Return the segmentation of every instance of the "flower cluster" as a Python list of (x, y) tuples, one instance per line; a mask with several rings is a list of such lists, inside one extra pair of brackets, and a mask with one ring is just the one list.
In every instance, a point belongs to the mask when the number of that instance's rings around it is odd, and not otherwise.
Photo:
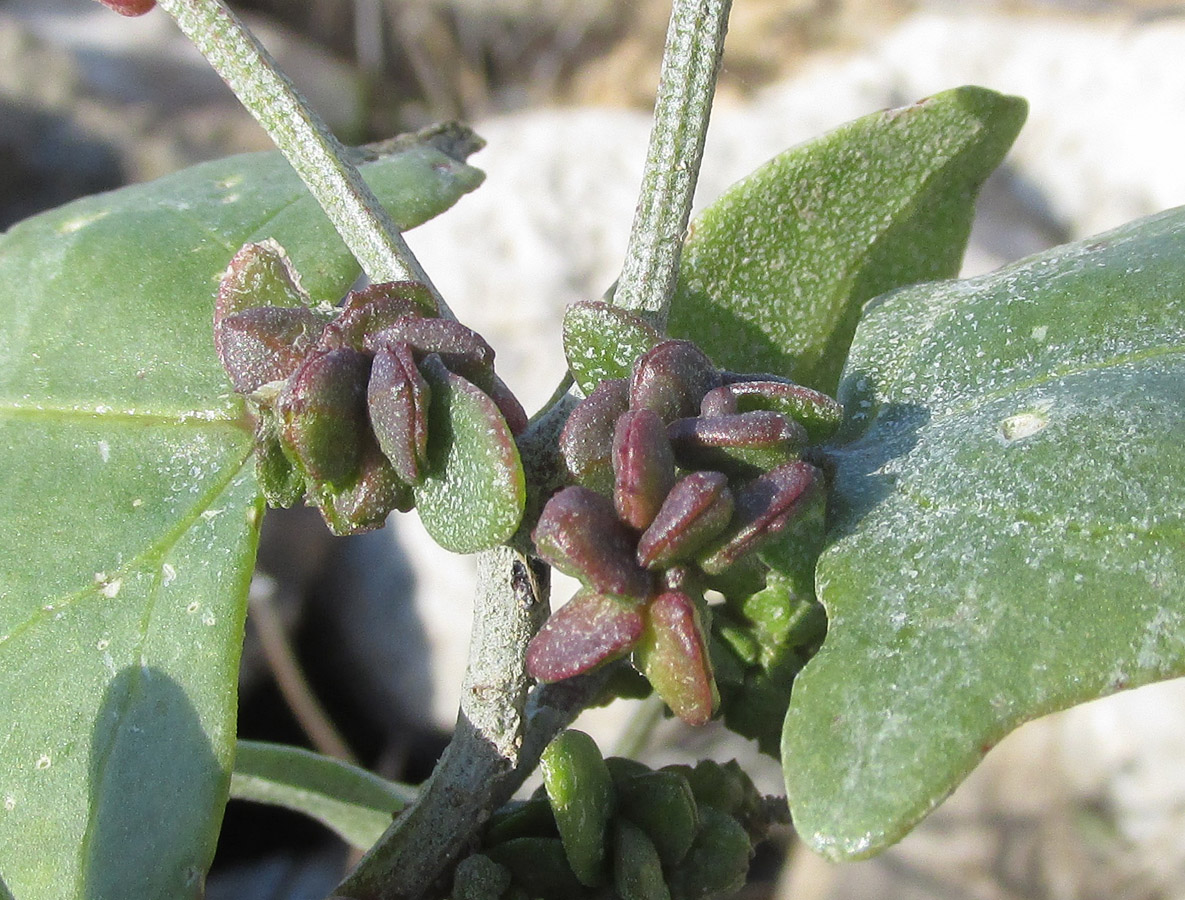
[(732, 896), (743, 888), (756, 845), (764, 839), (776, 815), (735, 761), (723, 765), (706, 759), (695, 766), (675, 765), (653, 770), (639, 762), (619, 757), (602, 758), (593, 740), (580, 732), (566, 731), (549, 746), (543, 757), (544, 786), (528, 801), (509, 804), (491, 817), (478, 852), (466, 858), (456, 869), (451, 895), (456, 900), (473, 898), (556, 897), (662, 897), (685, 900)]
[(745, 376), (719, 371), (693, 343), (665, 339), (637, 358), (629, 378), (605, 380), (574, 409), (560, 437), (560, 453), (575, 484), (559, 491), (546, 503), (532, 537), (541, 558), (581, 581), (582, 589), (550, 618), (529, 646), (528, 669), (539, 681), (559, 681), (632, 653), (634, 663), (677, 716), (694, 725), (708, 721), (719, 700), (708, 651), (705, 591), (814, 502), (822, 486), (822, 473), (800, 456), (808, 445), (827, 436), (840, 422), (840, 405), (821, 393), (773, 376)]
[(235, 390), (250, 400), (257, 414), (257, 473), (270, 505), (289, 506), (304, 497), (318, 506), (332, 531), (342, 535), (380, 527), (391, 510), (408, 511), (414, 504), (413, 490), (429, 473), (429, 414), (434, 385), (460, 384), (488, 395), (513, 433), (527, 425), (521, 406), (493, 371), (493, 351), (479, 335), (457, 322), (437, 317), (436, 303), (424, 285), (414, 282), (382, 283), (349, 293), (340, 307), (311, 307), (282, 249), (273, 242), (247, 245), (237, 253), (221, 282), (215, 306), (214, 327), (216, 349)]

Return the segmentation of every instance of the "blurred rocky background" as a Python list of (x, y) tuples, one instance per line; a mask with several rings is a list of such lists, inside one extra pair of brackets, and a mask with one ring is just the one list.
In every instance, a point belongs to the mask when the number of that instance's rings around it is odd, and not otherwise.
[[(362, 142), (450, 117), (469, 120), (490, 143), (473, 161), (489, 173), (486, 185), (408, 239), (460, 317), (483, 332), (499, 352), (499, 370), (531, 408), (545, 400), (562, 373), (558, 326), (564, 304), (601, 295), (620, 266), (639, 180), (667, 13), (662, 0), (254, 0), (235, 4), (315, 106), (347, 142)], [(736, 0), (700, 195), (707, 200), (778, 151), (859, 115), (969, 82), (1027, 96), (1031, 117), (1010, 159), (986, 187), (966, 266), (969, 274), (1185, 201), (1185, 65), (1185, 4), (1138, 0)], [(908, 839), (877, 860), (835, 868), (797, 850), (786, 834), (759, 858), (746, 898), (804, 899), (1185, 898), (1185, 687), (1171, 681), (1031, 723), (996, 748), (967, 783)], [(413, 781), (425, 777), (454, 720), (474, 569), (436, 549), (408, 516), (382, 532), (350, 540), (330, 540), (314, 512), (268, 515), (242, 678), (242, 736), (302, 743), (358, 759), (392, 777)], [(159, 11), (128, 21), (87, 0), (0, 0), (0, 228), (76, 196), (158, 176), (201, 159), (268, 146), (266, 138)], [(296, 900), (325, 896), (348, 857), (318, 826), (285, 814), (233, 802), (207, 894), (211, 899)], [(663, 721), (646, 746), (647, 762), (741, 756), (769, 792), (780, 790), (777, 764), (713, 727), (694, 732)], [(650, 710), (622, 703), (583, 722), (611, 753)]]

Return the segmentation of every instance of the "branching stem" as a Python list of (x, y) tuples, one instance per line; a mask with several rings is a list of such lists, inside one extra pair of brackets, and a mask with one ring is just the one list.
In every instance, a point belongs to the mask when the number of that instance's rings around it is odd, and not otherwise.
[(256, 38), (220, 0), (159, 0), (159, 5), (166, 10), (240, 100), (265, 129), (329, 217), (348, 248), (372, 281), (417, 280), (427, 285), (441, 299), (393, 221), (348, 158), (344, 147), (286, 78)]
[(449, 885), (440, 881), (460, 855), (472, 847), (474, 836), (495, 809), (506, 803), (534, 768), (544, 747), (603, 688), (604, 674), (537, 688), (528, 701), (529, 678), (525, 670), (525, 647), (547, 613), (547, 568), (510, 549), (500, 548), (483, 553), (479, 563), (479, 588), (460, 712), (453, 739), (415, 803), (402, 813), (334, 894), (352, 900), (421, 900), (446, 896)]
[(644, 314), (662, 331), (676, 283), (681, 252), (694, 195), (732, 0), (674, 0), (662, 66), (652, 129), (639, 200), (627, 248), (626, 259), (613, 300), (614, 304)]

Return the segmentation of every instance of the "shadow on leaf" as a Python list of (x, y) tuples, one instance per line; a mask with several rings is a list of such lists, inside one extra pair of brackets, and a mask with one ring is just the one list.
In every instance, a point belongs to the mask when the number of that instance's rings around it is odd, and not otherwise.
[(87, 900), (134, 898), (141, 900), (181, 900), (203, 896), (204, 877), (213, 849), (207, 798), (228, 791), (229, 775), (217, 761), (196, 711), (182, 687), (166, 673), (153, 667), (126, 667), (110, 682), (95, 722), (92, 744), (90, 819), (83, 847), (85, 883), (81, 896)]
[(896, 483), (896, 476), (890, 463), (911, 453), (918, 443), (918, 432), (930, 422), (930, 409), (919, 404), (885, 403), (874, 410), (868, 424), (857, 439), (825, 452), (831, 488), (827, 519), (828, 544), (833, 543), (853, 532), (862, 520), (892, 492)]

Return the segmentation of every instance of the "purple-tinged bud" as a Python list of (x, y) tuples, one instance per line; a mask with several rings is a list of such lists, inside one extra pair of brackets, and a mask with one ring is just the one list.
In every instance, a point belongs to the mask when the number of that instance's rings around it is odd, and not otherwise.
[(695, 603), (686, 593), (669, 591), (658, 595), (647, 607), (647, 624), (634, 652), (635, 663), (676, 716), (690, 725), (703, 725), (708, 721), (720, 700), (712, 672), (705, 635)]
[(622, 379), (602, 381), (593, 391), (572, 410), (559, 438), (559, 449), (569, 474), (579, 484), (608, 496), (614, 493), (614, 476), (612, 460), (612, 449), (616, 420), (627, 411), (629, 402), (628, 383)]
[(736, 493), (736, 505), (729, 537), (700, 563), (704, 571), (713, 574), (723, 571), (760, 546), (766, 539), (779, 532), (798, 515), (809, 509), (816, 492), (822, 488), (823, 481), (821, 471), (804, 461), (794, 461), (778, 467), (745, 484)]
[(410, 485), (419, 485), (426, 473), (428, 462), (428, 410), (431, 394), (429, 385), (416, 366), (411, 349), (405, 343), (379, 348), (375, 354), (367, 389), (367, 404), (370, 422), (379, 445), (400, 479)]
[(709, 417), (760, 410), (768, 410), (782, 413), (803, 426), (811, 442), (821, 441), (830, 436), (840, 424), (843, 413), (842, 406), (835, 400), (822, 393), (804, 386), (766, 376), (741, 376), (725, 374), (726, 384), (709, 392), (703, 399), (700, 412), (704, 417)]
[(642, 604), (581, 589), (568, 603), (552, 614), (529, 644), (526, 657), (527, 672), (540, 682), (553, 682), (584, 673), (627, 654), (635, 645), (642, 633), (645, 623)]
[(692, 342), (680, 340), (666, 340), (656, 345), (640, 357), (634, 367), (630, 385), (630, 406), (635, 409), (646, 408), (655, 411), (664, 422), (697, 415), (703, 395), (720, 384), (719, 374), (705, 354)]
[(733, 516), (734, 501), (724, 473), (698, 470), (679, 480), (670, 491), (650, 526), (642, 535), (637, 544), (637, 560), (646, 568), (665, 568), (675, 563), (690, 561), (705, 546), (724, 531)]
[(577, 578), (594, 591), (619, 597), (644, 598), (651, 592), (652, 578), (635, 560), (634, 536), (616, 515), (611, 501), (602, 495), (581, 486), (572, 486), (563, 489), (549, 499), (540, 516), (533, 537), (539, 556), (565, 573)]
[(276, 401), (280, 438), (287, 452), (307, 478), (318, 485), (342, 488), (351, 485), (359, 475), (364, 444), (370, 433), (366, 405), (366, 389), (371, 360), (364, 354), (348, 349), (313, 352), (289, 379)]
[(145, 14), (153, 9), (156, 4), (156, 0), (99, 0), (102, 4), (124, 16), (133, 17)]
[[(239, 392), (250, 393), (265, 383), (287, 377), (319, 337), (324, 322), (307, 308), (309, 301), (283, 248), (273, 240), (246, 244), (236, 253), (220, 280), (214, 303), (214, 343), (221, 361)], [(260, 308), (274, 308), (284, 312), (259, 312)]]
[(399, 343), (409, 344), (420, 358), (433, 353), (437, 354), (448, 369), (484, 389), (489, 385), (494, 359), (494, 351), (479, 334), (456, 321), (436, 318), (402, 317), (386, 329), (366, 336), (366, 347), (371, 350)]
[(675, 481), (675, 459), (665, 425), (656, 413), (648, 409), (627, 410), (616, 422), (612, 447), (612, 459), (615, 476), (614, 501), (617, 512), (621, 519), (639, 531), (646, 528), (651, 522)]
[(360, 351), (366, 349), (366, 336), (390, 327), (402, 318), (423, 316), (426, 312), (424, 297), (430, 305), (433, 300), (423, 284), (408, 281), (372, 284), (362, 290), (348, 292), (336, 319), (326, 327), (322, 343), (324, 349), (347, 347)]
[(216, 335), (223, 319), (235, 313), (257, 307), (309, 307), (309, 297), (300, 285), (298, 277), (286, 252), (276, 241), (268, 239), (261, 242), (244, 244), (234, 256), (220, 280), (215, 299), (214, 324)]
[(265, 384), (286, 379), (294, 372), (316, 344), (323, 327), (323, 321), (307, 308), (256, 307), (229, 315), (221, 320), (216, 333), (218, 354), (236, 392), (249, 396)]
[(517, 436), (523, 433), (528, 427), (529, 419), (519, 400), (501, 378), (493, 374), (490, 387), (486, 393), (499, 409), (512, 435)]
[(359, 477), (353, 485), (341, 490), (324, 490), (317, 499), (323, 518), (332, 532), (339, 536), (362, 533), (381, 528), (392, 510), (409, 511), (414, 505), (414, 497), (411, 488), (401, 480), (375, 441), (366, 441), (363, 451)]
[(668, 431), (677, 461), (685, 468), (721, 470), (731, 474), (746, 475), (777, 466), (795, 458), (806, 444), (806, 432), (802, 426), (779, 413), (768, 411), (755, 411), (728, 415), (679, 419), (670, 424)]

